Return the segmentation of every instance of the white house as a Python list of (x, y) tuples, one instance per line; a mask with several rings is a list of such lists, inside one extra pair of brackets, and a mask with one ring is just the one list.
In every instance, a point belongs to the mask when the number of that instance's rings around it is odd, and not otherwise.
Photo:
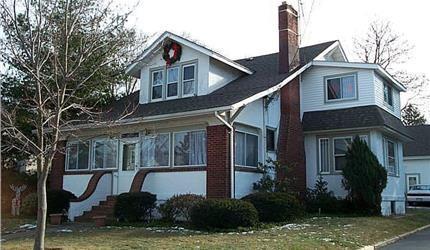
[(164, 200), (175, 194), (194, 193), (208, 197), (239, 198), (253, 191), (251, 185), (261, 177), (257, 164), (271, 158), (291, 166), (292, 188), (302, 195), (308, 187), (312, 188), (318, 175), (322, 175), (337, 196), (346, 195), (341, 185), (341, 170), (345, 163), (345, 152), (353, 136), (358, 135), (365, 139), (380, 161), (389, 170), (388, 184), (383, 194), (382, 211), (384, 215), (405, 213), (404, 193), (403, 142), (411, 139), (400, 120), (400, 92), (406, 89), (378, 65), (349, 62), (338, 40), (299, 48), (298, 40), (297, 13), (290, 5), (283, 3), (279, 8), (279, 52), (235, 61), (229, 59), (209, 49), (166, 31), (128, 67), (127, 73), (140, 79), (140, 90), (114, 103), (106, 112), (100, 124), (83, 123), (63, 130), (66, 155), (57, 154), (50, 178), (51, 187), (68, 189), (80, 198), (71, 203), (70, 218), (85, 219), (95, 214), (111, 213), (115, 195), (125, 192), (148, 191), (156, 194), (159, 200)]
[(419, 125), (415, 126), (408, 126), (407, 128), (414, 137), (414, 141), (409, 142), (404, 144), (404, 150), (403, 155), (405, 172), (406, 190), (407, 191), (411, 185), (420, 184), (430, 184), (430, 125)]

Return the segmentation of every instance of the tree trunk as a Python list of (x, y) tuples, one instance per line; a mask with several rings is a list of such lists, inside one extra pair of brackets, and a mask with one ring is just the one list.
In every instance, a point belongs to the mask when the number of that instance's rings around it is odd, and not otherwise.
[(45, 233), (47, 217), (47, 198), (46, 185), (48, 173), (48, 169), (50, 169), (45, 166), (42, 155), (38, 160), (38, 164), (41, 164), (41, 169), (38, 180), (37, 185), (38, 206), (37, 221), (37, 228), (36, 232), (34, 245), (33, 250), (43, 250), (45, 246)]

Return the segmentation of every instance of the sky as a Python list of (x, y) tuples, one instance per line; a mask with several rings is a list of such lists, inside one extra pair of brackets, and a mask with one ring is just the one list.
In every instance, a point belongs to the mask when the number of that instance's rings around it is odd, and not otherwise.
[[(141, 0), (130, 19), (130, 25), (134, 25), (138, 31), (148, 34), (153, 34), (168, 30), (180, 35), (185, 34), (214, 50), (232, 59), (236, 59), (270, 53), (278, 52), (278, 21), (277, 8), (282, 1), (277, 0)], [(353, 38), (363, 36), (367, 29), (370, 22), (374, 20), (385, 20), (390, 21), (394, 30), (405, 37), (414, 47), (407, 62), (395, 68), (415, 73), (425, 73), (430, 79), (430, 69), (428, 61), (430, 57), (430, 1), (418, 0), (401, 1), (397, 0), (300, 0), (300, 18), (301, 46), (332, 40), (340, 40), (350, 61), (358, 61), (353, 52)], [(430, 100), (419, 100), (420, 108), (430, 121)], [(289, 0), (297, 9), (299, 0)], [(124, 6), (125, 1), (115, 0)], [(127, 1), (129, 7), (133, 2)], [(430, 88), (423, 91), (430, 92)]]

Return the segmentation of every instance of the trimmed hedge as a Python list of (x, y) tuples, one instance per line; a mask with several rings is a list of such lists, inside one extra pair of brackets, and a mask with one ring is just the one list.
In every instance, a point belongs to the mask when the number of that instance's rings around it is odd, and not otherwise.
[(193, 225), (199, 228), (215, 228), (232, 229), (240, 227), (250, 227), (256, 225), (258, 222), (258, 213), (254, 206), (250, 203), (242, 200), (226, 199), (207, 199), (209, 200), (204, 200), (196, 204), (191, 210), (191, 221)]
[(76, 198), (76, 196), (72, 193), (68, 191), (59, 189), (61, 190), (48, 190), (47, 193), (47, 214), (56, 214), (60, 213), (69, 212), (68, 211), (70, 207), (70, 200)]
[(194, 194), (183, 194), (181, 195), (176, 195), (168, 199), (165, 203), (161, 205), (159, 210), (162, 215), (163, 219), (173, 222), (179, 220), (190, 221), (190, 212), (193, 206), (199, 202), (205, 199), (203, 196)]
[(252, 203), (258, 212), (259, 220), (263, 222), (280, 222), (295, 218), (303, 215), (303, 208), (298, 200), (293, 196), (289, 194), (281, 192), (258, 192), (246, 196), (241, 199)]
[(115, 205), (114, 210), (114, 214), (120, 221), (135, 222), (148, 220), (150, 216), (153, 208), (155, 208), (156, 195), (152, 194), (148, 192), (133, 192), (131, 193), (123, 193), (118, 196)]

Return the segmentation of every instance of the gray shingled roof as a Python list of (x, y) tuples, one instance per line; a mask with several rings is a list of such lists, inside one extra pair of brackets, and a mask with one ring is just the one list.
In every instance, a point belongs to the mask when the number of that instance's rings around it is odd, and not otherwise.
[[(113, 103), (106, 114), (108, 119), (114, 119), (124, 112), (126, 108), (130, 109), (133, 108), (134, 112), (125, 118), (133, 118), (144, 117), (176, 113), (215, 108), (232, 105), (258, 93), (276, 85), (295, 71), (285, 74), (278, 74), (278, 53), (271, 54), (254, 57), (250, 59), (235, 60), (240, 64), (254, 71), (252, 75), (244, 75), (215, 91), (207, 95), (184, 98), (144, 104), (138, 104), (139, 100), (139, 93), (138, 91)], [(301, 66), (303, 66), (312, 60), (336, 41), (327, 42), (301, 48), (300, 49)]]
[(406, 128), (410, 134), (412, 134), (414, 141), (410, 142), (404, 143), (403, 148), (403, 155), (406, 156), (430, 156), (430, 125), (418, 125), (416, 126), (407, 126)]
[(368, 106), (362, 106), (350, 108), (338, 109), (321, 111), (305, 112), (302, 121), (304, 131), (308, 132), (315, 131), (320, 131), (342, 129), (351, 129), (369, 127), (380, 127), (385, 126), (405, 136), (412, 138), (412, 136), (403, 124), (400, 119), (379, 107), (375, 105), (370, 105)]

